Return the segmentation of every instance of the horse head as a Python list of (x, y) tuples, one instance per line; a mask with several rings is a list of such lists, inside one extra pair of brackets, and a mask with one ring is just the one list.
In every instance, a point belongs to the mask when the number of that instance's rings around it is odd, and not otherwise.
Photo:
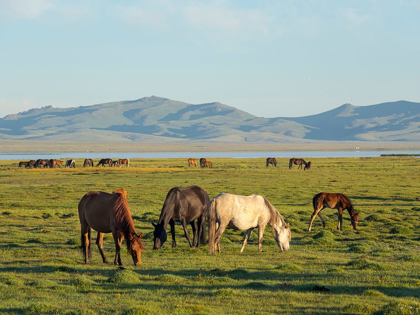
[(128, 248), (128, 250), (132, 257), (135, 266), (140, 265), (141, 263), (141, 253), (144, 249), (144, 246), (141, 239), (143, 234), (141, 233), (138, 235), (134, 233), (133, 232), (130, 236), (130, 240)]
[(162, 223), (158, 223), (157, 225), (153, 223), (151, 224), (155, 227), (154, 234), (154, 244), (153, 249), (160, 249), (163, 245), (167, 239), (167, 234), (165, 229)]
[(281, 220), (273, 229), (275, 235), (275, 239), (277, 243), (281, 250), (282, 251), (287, 251), (289, 248), (289, 244), (291, 240), (291, 233), (289, 223), (284, 224), (286, 225), (282, 225), (280, 224)]
[(357, 230), (359, 218), (359, 213), (355, 213), (352, 217), (351, 215), (351, 224), (355, 230)]

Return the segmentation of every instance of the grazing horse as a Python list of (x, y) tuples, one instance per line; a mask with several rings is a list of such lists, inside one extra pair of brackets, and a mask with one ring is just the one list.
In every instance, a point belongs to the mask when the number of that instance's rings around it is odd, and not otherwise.
[(110, 166), (112, 166), (112, 160), (111, 158), (107, 158), (105, 159), (101, 159), (97, 165), (95, 166), (99, 167), (97, 166), (102, 165), (104, 168), (105, 164), (106, 164)]
[(120, 159), (118, 160), (118, 164), (119, 166), (124, 165), (126, 165), (126, 167), (129, 167), (130, 162), (129, 159)]
[(277, 166), (277, 162), (275, 158), (267, 158), (266, 161), (266, 167), (270, 166), (268, 165), (271, 164), (275, 167)]
[(200, 158), (200, 166), (203, 167), (204, 167), (205, 162), (207, 161), (206, 158)]
[(196, 167), (197, 167), (197, 163), (195, 159), (193, 158), (189, 158), (188, 161), (188, 166), (191, 167), (189, 166), (194, 165)]
[(304, 159), (300, 158), (291, 158), (289, 161), (289, 169), (291, 169), (293, 165), (294, 164), (299, 166), (298, 169), (303, 167), (301, 166), (304, 165), (306, 166), (307, 164)]
[[(168, 193), (161, 212), (158, 224), (151, 223), (155, 227), (154, 234), (154, 249), (160, 249), (163, 245), (167, 238), (166, 229), (168, 223), (170, 224), (172, 237), (172, 247), (176, 247), (175, 232), (175, 222), (177, 221), (181, 222), (186, 237), (189, 243), (190, 247), (198, 247), (200, 243), (205, 244), (206, 240), (205, 225), (207, 205), (209, 201), (209, 197), (206, 191), (200, 187), (196, 186), (191, 186), (186, 188), (178, 187), (172, 188)], [(190, 223), (193, 230), (193, 242), (191, 242), (186, 223)], [(195, 220), (197, 220), (198, 227), (197, 229)]]
[(73, 159), (69, 160), (67, 160), (65, 164), (66, 169), (67, 167), (71, 168), (75, 168), (76, 167), (75, 160)]
[(24, 166), (26, 168), (28, 168), (29, 162), (25, 161), (21, 161), (21, 163), (20, 161), (18, 167), (20, 168)]
[(304, 169), (305, 170), (310, 170), (311, 168), (311, 161), (308, 161), (305, 166)]
[(94, 165), (93, 160), (91, 159), (85, 159), (84, 162), (83, 167), (93, 167)]
[(111, 194), (104, 192), (92, 191), (84, 195), (80, 201), (78, 207), (79, 218), (81, 226), (81, 237), (85, 263), (87, 264), (91, 255), (91, 228), (98, 232), (96, 243), (101, 254), (104, 263), (108, 263), (103, 250), (103, 239), (104, 233), (112, 233), (116, 248), (116, 254), (114, 260), (114, 264), (122, 265), (120, 254), (122, 242), (125, 238), (128, 251), (131, 255), (135, 266), (141, 263), (141, 252), (144, 248), (141, 239), (143, 234), (137, 235), (129, 207), (126, 198), (127, 194), (124, 189), (118, 189)]
[(35, 162), (34, 166), (35, 168), (39, 168), (44, 167), (42, 168), (49, 167), (49, 162), (51, 162), (47, 159), (39, 159)]
[(35, 166), (36, 161), (34, 160), (30, 160), (27, 165), (26, 168), (36, 167)]
[(320, 218), (325, 229), (325, 222), (320, 213), (323, 209), (327, 207), (333, 209), (338, 209), (338, 220), (337, 229), (342, 230), (342, 214), (344, 209), (347, 209), (351, 217), (351, 224), (356, 231), (358, 224), (359, 213), (356, 213), (350, 199), (343, 194), (339, 193), (329, 193), (321, 192), (313, 197), (313, 205), (314, 211), (311, 217), (308, 229), (308, 231), (311, 231), (311, 227), (314, 219), (317, 214)]
[(290, 228), (278, 211), (264, 196), (256, 195), (244, 196), (222, 193), (211, 200), (208, 205), (209, 225), (209, 251), (212, 255), (218, 249), (219, 253), (221, 252), (220, 245), (220, 239), (224, 231), (227, 226), (239, 230), (246, 230), (246, 233), (241, 250), (242, 253), (254, 228), (258, 227), (258, 251), (262, 252), (262, 241), (265, 227), (268, 223), (272, 228), (275, 240), (282, 251), (289, 249), (289, 243), (291, 239), (291, 233)]
[(207, 167), (212, 168), (213, 166), (212, 162), (208, 161), (207, 161), (201, 166), (203, 167)]
[(61, 160), (51, 159), (49, 161), (49, 167), (51, 168), (55, 168), (57, 165), (60, 169), (62, 165), (63, 166), (64, 166), (62, 161)]
[(112, 167), (116, 167), (120, 165), (119, 161), (112, 161), (111, 166)]

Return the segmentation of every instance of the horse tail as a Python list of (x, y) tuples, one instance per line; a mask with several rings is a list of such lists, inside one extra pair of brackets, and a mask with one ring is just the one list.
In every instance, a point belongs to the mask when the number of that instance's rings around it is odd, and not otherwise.
[(203, 201), (204, 205), (203, 206), (203, 210), (202, 214), (199, 219), (200, 235), (200, 237), (199, 242), (203, 245), (205, 245), (207, 240), (206, 225), (207, 210), (207, 206), (209, 202), (209, 198), (208, 194), (204, 189), (203, 191), (203, 195), (204, 199)]
[(290, 159), (289, 162), (289, 169), (291, 169), (293, 164), (293, 159)]
[(324, 200), (324, 195), (323, 193), (319, 193), (317, 194), (313, 197), (312, 204), (313, 202), (313, 207), (314, 211), (318, 209), (319, 204), (323, 204)]
[(216, 202), (215, 198), (208, 203), (207, 208), (209, 224), (209, 253), (214, 255), (215, 251), (215, 243), (216, 223)]

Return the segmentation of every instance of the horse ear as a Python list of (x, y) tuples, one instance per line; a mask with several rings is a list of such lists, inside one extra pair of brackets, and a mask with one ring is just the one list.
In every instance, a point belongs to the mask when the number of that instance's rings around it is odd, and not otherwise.
[(286, 223), (286, 229), (290, 228), (289, 227), (289, 223)]
[(156, 228), (157, 225), (156, 224), (152, 222), (152, 225)]
[(137, 236), (141, 239), (143, 235), (143, 233), (142, 232)]

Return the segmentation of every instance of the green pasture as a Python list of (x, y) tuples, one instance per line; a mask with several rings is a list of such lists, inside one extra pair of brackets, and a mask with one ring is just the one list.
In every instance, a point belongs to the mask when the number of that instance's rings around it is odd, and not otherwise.
[[(265, 168), (265, 159), (212, 159), (214, 169), (188, 168), (186, 159), (134, 159), (131, 168), (19, 169), (16, 161), (0, 161), (0, 313), (13, 314), (293, 314), (420, 314), (420, 159), (412, 157), (383, 157), (379, 158), (312, 158), (312, 171), (289, 170), (287, 159), (278, 159), (278, 167)], [(196, 249), (189, 249), (180, 225), (176, 226), (178, 247), (172, 249), (170, 240), (158, 251), (153, 250), (152, 222), (157, 222), (167, 192), (174, 186), (187, 186), (195, 184), (206, 189), (211, 198), (222, 192), (246, 195), (255, 193), (265, 195), (290, 224), (292, 232), (290, 251), (281, 253), (274, 240), (270, 226), (266, 228), (261, 254), (257, 250), (257, 234), (255, 230), (243, 254), (239, 253), (244, 232), (227, 229), (222, 238), (222, 254), (209, 255), (207, 245)], [(104, 264), (94, 243), (91, 264), (83, 265), (77, 209), (78, 202), (85, 193), (92, 190), (112, 191), (122, 187), (126, 189), (137, 232), (143, 232), (145, 249), (142, 255), (142, 265), (134, 267), (125, 247), (122, 251), (123, 271), (112, 264)], [(343, 231), (336, 231), (337, 210), (326, 209), (322, 212), (327, 224), (325, 229), (321, 226), (319, 218), (315, 219), (311, 232), (307, 231), (312, 208), (312, 196), (321, 191), (346, 193), (360, 213), (359, 231), (352, 230), (348, 213), (344, 212)], [(106, 255), (111, 262), (115, 253), (111, 234), (104, 239)]]

